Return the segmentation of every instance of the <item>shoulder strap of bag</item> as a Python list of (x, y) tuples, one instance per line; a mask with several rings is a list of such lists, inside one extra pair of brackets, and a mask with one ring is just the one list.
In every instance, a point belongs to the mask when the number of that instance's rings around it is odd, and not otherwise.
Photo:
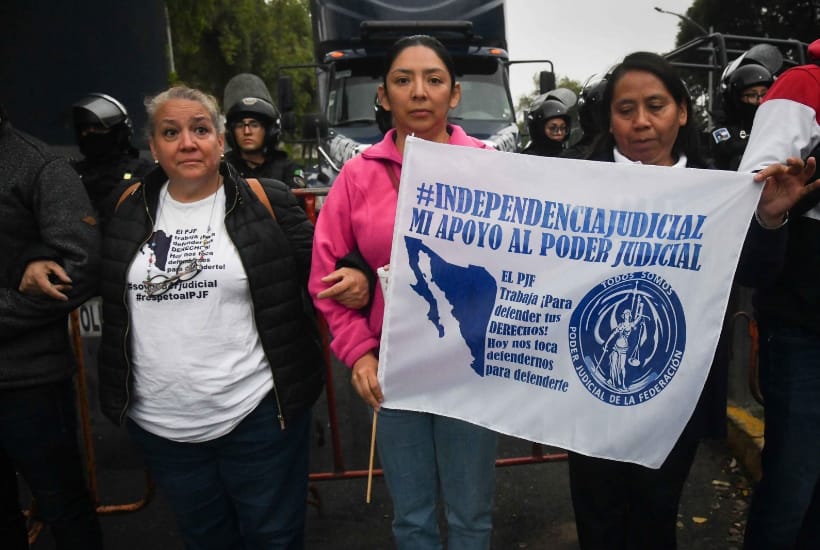
[(249, 178), (245, 181), (247, 181), (250, 187), (259, 200), (268, 211), (273, 219), (277, 222), (277, 219), (269, 199), (264, 190), (259, 180), (254, 178)]
[(142, 182), (141, 181), (137, 181), (126, 188), (121, 195), (118, 200), (115, 207), (115, 212), (121, 204), (121, 203), (125, 201), (127, 197), (137, 191), (140, 186)]

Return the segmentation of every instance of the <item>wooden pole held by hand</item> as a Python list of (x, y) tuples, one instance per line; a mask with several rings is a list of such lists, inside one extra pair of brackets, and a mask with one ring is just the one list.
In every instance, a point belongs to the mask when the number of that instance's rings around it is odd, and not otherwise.
[(366, 499), (366, 504), (371, 503), (372, 483), (373, 475), (374, 457), (378, 412), (374, 410), (373, 414), (372, 427), (370, 446), (369, 461), (367, 482)]

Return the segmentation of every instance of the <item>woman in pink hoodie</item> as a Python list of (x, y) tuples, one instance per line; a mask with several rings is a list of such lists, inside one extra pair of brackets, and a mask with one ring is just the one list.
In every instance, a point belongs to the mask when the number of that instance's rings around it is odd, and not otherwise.
[(325, 315), (334, 338), (331, 346), (336, 355), (352, 369), (352, 384), (360, 396), (379, 413), (377, 440), (380, 459), (394, 506), (393, 530), (398, 548), (441, 549), (436, 510), (439, 488), (445, 504), (449, 550), (490, 548), (496, 445), (496, 434), (484, 428), (443, 416), (380, 407), (383, 396), (377, 377), (379, 348), (384, 310), (384, 296), (377, 286), (370, 308), (350, 309), (336, 301), (324, 299), (337, 261), (356, 249), (373, 270), (389, 264), (405, 138), (411, 135), (436, 142), (483, 148), (487, 146), (447, 121), (448, 111), (458, 105), (461, 93), (450, 55), (438, 40), (422, 34), (399, 39), (388, 54), (383, 80), (378, 90), (381, 105), (392, 114), (394, 127), (382, 140), (345, 164), (324, 204), (315, 232), (309, 289), (317, 307)]

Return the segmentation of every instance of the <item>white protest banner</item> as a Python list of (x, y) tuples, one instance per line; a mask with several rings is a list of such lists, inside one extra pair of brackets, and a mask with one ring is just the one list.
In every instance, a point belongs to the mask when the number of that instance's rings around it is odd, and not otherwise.
[(694, 410), (713, 357), (740, 250), (760, 192), (750, 174), (534, 157), (439, 144), (410, 138), (405, 149), (390, 267), (390, 280), (381, 346), (379, 375), (387, 407), (430, 412), (462, 419), (503, 433), (592, 455), (659, 468)]

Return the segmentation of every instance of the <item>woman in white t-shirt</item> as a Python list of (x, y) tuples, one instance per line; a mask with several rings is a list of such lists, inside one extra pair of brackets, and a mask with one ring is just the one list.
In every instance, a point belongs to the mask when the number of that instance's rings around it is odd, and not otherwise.
[(187, 548), (301, 548), (307, 489), (310, 408), (322, 390), (324, 370), (313, 316), (305, 286), (310, 267), (313, 226), (283, 183), (264, 179), (255, 189), (222, 160), (224, 127), (214, 99), (198, 90), (175, 86), (147, 102), (149, 145), (159, 166), (122, 196), (104, 237), (103, 289), (105, 319), (100, 355), (100, 393), (103, 412), (118, 424), (125, 422), (150, 471), (173, 508)]

